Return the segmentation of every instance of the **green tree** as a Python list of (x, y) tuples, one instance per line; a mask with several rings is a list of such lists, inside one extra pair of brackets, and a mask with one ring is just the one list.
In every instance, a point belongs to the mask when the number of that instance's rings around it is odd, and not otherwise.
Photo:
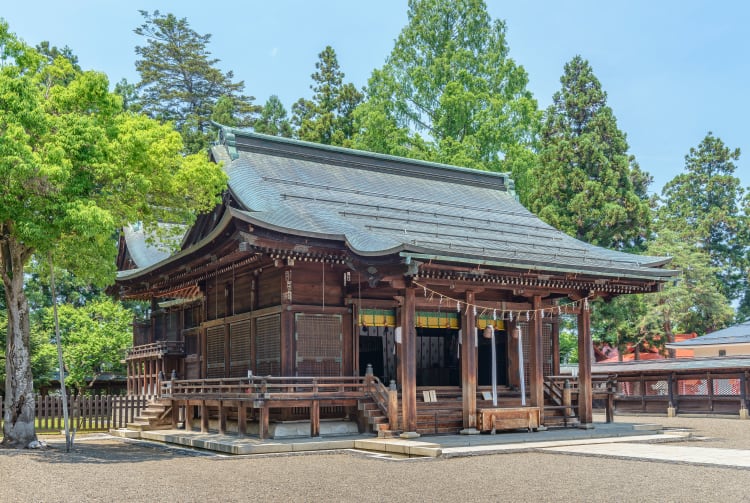
[(254, 124), (254, 130), (259, 133), (289, 138), (293, 135), (292, 127), (287, 117), (287, 112), (279, 98), (273, 94), (266, 102), (261, 111), (259, 117)]
[(120, 96), (122, 100), (124, 110), (129, 111), (136, 112), (136, 113), (141, 111), (136, 85), (128, 82), (127, 79), (123, 78), (114, 86), (114, 93)]
[(681, 271), (681, 278), (673, 284), (669, 284), (660, 292), (644, 296), (645, 310), (639, 322), (640, 332), (644, 338), (666, 342), (674, 342), (674, 333), (693, 332), (704, 334), (724, 327), (732, 320), (733, 310), (727, 297), (722, 293), (717, 275), (717, 269), (712, 263), (709, 255), (705, 249), (687, 244), (684, 238), (670, 229), (660, 229), (658, 237), (649, 245), (649, 254), (672, 257), (671, 266)]
[(660, 225), (678, 232), (686, 245), (698, 247), (707, 253), (721, 283), (720, 287), (725, 296), (732, 300), (739, 298), (747, 289), (747, 272), (750, 230), (747, 212), (748, 202), (740, 181), (734, 174), (740, 154), (739, 149), (729, 149), (721, 139), (709, 132), (696, 148), (691, 148), (685, 159), (685, 171), (678, 175), (664, 186), (658, 216)]
[(646, 308), (644, 296), (640, 295), (623, 295), (607, 301), (599, 300), (592, 303), (591, 321), (592, 339), (596, 341), (605, 342), (611, 346), (617, 348), (620, 355), (624, 355), (628, 347), (633, 347), (637, 350), (643, 348), (645, 343), (652, 344), (652, 340), (641, 333), (639, 321), (645, 314)]
[[(61, 340), (66, 368), (66, 384), (80, 393), (85, 392), (86, 386), (91, 384), (104, 372), (125, 373), (125, 368), (121, 361), (126, 351), (132, 344), (132, 312), (124, 308), (117, 302), (105, 297), (101, 297), (87, 303), (83, 306), (75, 306), (71, 304), (62, 304), (58, 306)], [(38, 323), (33, 328), (32, 333), (40, 340), (45, 340), (51, 347), (54, 354), (55, 331), (52, 308), (45, 308)]]
[(200, 35), (191, 28), (186, 18), (178, 19), (172, 14), (161, 14), (157, 10), (151, 14), (146, 11), (140, 11), (145, 21), (135, 32), (146, 39), (146, 45), (136, 47), (135, 51), (139, 59), (135, 63), (141, 79), (137, 86), (139, 93), (139, 103), (143, 111), (153, 118), (164, 121), (171, 121), (182, 135), (188, 152), (195, 153), (205, 150), (214, 136), (210, 122), (215, 107), (220, 98), (231, 103), (232, 113), (237, 126), (247, 127), (252, 125), (257, 108), (253, 103), (254, 98), (242, 94), (244, 82), (233, 82), (233, 71), (223, 72), (215, 67), (219, 60), (212, 57), (207, 48), (211, 34)]
[(643, 246), (649, 235), (652, 208), (646, 191), (652, 178), (640, 169), (633, 156), (629, 155), (625, 134), (619, 130), (612, 110), (606, 103), (606, 94), (587, 61), (577, 56), (565, 65), (561, 90), (554, 94), (553, 103), (546, 111), (541, 130), (539, 162), (532, 173), (537, 182), (529, 199), (530, 209), (551, 225), (581, 240), (607, 248), (624, 249), (636, 249)]
[(529, 166), (539, 118), (536, 102), (526, 88), (528, 80), (525, 70), (510, 58), (504, 22), (491, 19), (482, 0), (409, 0), (408, 26), (403, 28), (384, 66), (373, 72), (366, 90), (367, 100), (355, 110), (356, 131), (354, 146), (361, 149), (396, 155), (402, 155), (462, 166), (498, 171), (512, 169), (514, 178), (519, 175), (515, 169)]
[(66, 57), (57, 57), (51, 62), (10, 33), (6, 22), (0, 21), (0, 154), (0, 184), (4, 188), (0, 195), (0, 277), (4, 291), (7, 319), (5, 409), (3, 427), (5, 446), (24, 447), (35, 440), (33, 383), (30, 361), (30, 316), (29, 303), (24, 291), (25, 273), (32, 257), (51, 257), (55, 264), (98, 286), (103, 286), (113, 281), (117, 249), (112, 240), (118, 229), (129, 222), (142, 221), (148, 228), (165, 221), (191, 222), (196, 211), (206, 211), (215, 205), (227, 179), (218, 166), (209, 162), (205, 156), (182, 155), (183, 147), (180, 136), (169, 127), (141, 115), (123, 112), (120, 97), (108, 91), (109, 84), (105, 75), (94, 72), (77, 72)]
[(364, 96), (350, 83), (343, 84), (344, 73), (340, 69), (335, 51), (331, 46), (327, 46), (318, 56), (319, 60), (315, 65), (316, 70), (311, 76), (314, 82), (310, 87), (315, 92), (312, 100), (301, 98), (292, 107), (292, 122), (296, 129), (296, 136), (302, 140), (325, 144), (338, 145), (349, 145), (354, 133), (353, 112)]

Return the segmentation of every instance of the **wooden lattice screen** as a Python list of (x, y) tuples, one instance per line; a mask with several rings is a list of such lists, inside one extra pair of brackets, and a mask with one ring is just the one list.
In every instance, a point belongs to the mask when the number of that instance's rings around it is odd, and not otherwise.
[(281, 319), (280, 314), (268, 315), (270, 316), (261, 317), (256, 320), (256, 371), (257, 375), (265, 376), (268, 375), (279, 376), (281, 372), (280, 359), (280, 341)]
[(552, 331), (553, 327), (552, 323), (543, 323), (542, 327), (543, 347), (543, 370), (544, 376), (554, 375), (553, 374), (552, 336)]
[(230, 377), (245, 377), (248, 371), (251, 367), (251, 323), (249, 319), (235, 322), (230, 325)]
[(342, 315), (313, 314), (297, 313), (295, 317), (296, 355), (297, 376), (340, 376), (342, 359)]
[(224, 351), (225, 347), (224, 334), (224, 326), (220, 325), (207, 328), (206, 331), (207, 355), (207, 378), (220, 378), (225, 377), (225, 358)]
[[(543, 367), (544, 376), (553, 375), (552, 334), (552, 323), (542, 323)], [(531, 367), (530, 358), (530, 340), (529, 323), (520, 321), (519, 326), (521, 327), (523, 340), (524, 370), (525, 381), (528, 389), (530, 381), (530, 371)]]

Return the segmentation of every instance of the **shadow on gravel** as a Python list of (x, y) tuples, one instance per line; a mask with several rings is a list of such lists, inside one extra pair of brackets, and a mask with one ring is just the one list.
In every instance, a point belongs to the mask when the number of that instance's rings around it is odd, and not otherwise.
[(132, 442), (108, 438), (106, 439), (77, 439), (69, 453), (65, 449), (65, 440), (42, 440), (47, 444), (46, 448), (38, 449), (0, 449), (0, 456), (32, 456), (38, 461), (56, 464), (107, 464), (149, 462), (174, 459), (184, 457), (213, 456), (214, 454), (175, 448), (158, 444), (153, 444), (146, 442)]

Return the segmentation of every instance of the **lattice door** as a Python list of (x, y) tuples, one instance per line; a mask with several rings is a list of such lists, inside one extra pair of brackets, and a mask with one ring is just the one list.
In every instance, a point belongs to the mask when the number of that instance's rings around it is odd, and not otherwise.
[(251, 324), (250, 320), (243, 320), (230, 324), (230, 377), (245, 377), (248, 371), (251, 367)]
[(256, 370), (257, 374), (263, 376), (270, 375), (279, 376), (281, 373), (280, 358), (280, 342), (281, 320), (280, 314), (268, 315), (270, 316), (261, 317), (256, 320)]
[(341, 376), (342, 358), (342, 315), (311, 314), (297, 313), (295, 317), (296, 361), (298, 376)]
[(207, 378), (220, 378), (225, 377), (225, 353), (224, 326), (220, 325), (207, 328), (206, 331), (207, 353), (206, 357), (207, 365)]

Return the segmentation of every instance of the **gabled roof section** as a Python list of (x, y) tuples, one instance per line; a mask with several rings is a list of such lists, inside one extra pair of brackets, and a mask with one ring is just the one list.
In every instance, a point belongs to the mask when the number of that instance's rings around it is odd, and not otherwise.
[(146, 231), (140, 223), (124, 226), (123, 235), (129, 256), (138, 269), (148, 267), (167, 259), (174, 251), (182, 239), (187, 226), (174, 224), (161, 224), (163, 235)]
[(704, 346), (743, 344), (750, 344), (750, 321), (742, 323), (695, 338), (686, 340), (666, 345), (670, 348), (692, 348)]
[(508, 175), (291, 140), (221, 127), (219, 144), (212, 151), (214, 159), (224, 160), (232, 198), (247, 221), (293, 235), (322, 237), (344, 241), (353, 252), (365, 256), (396, 254), (421, 260), (449, 261), (530, 270), (542, 270), (661, 281), (677, 276), (677, 271), (661, 269), (670, 258), (634, 255), (601, 248), (577, 240), (543, 222), (518, 202)]

